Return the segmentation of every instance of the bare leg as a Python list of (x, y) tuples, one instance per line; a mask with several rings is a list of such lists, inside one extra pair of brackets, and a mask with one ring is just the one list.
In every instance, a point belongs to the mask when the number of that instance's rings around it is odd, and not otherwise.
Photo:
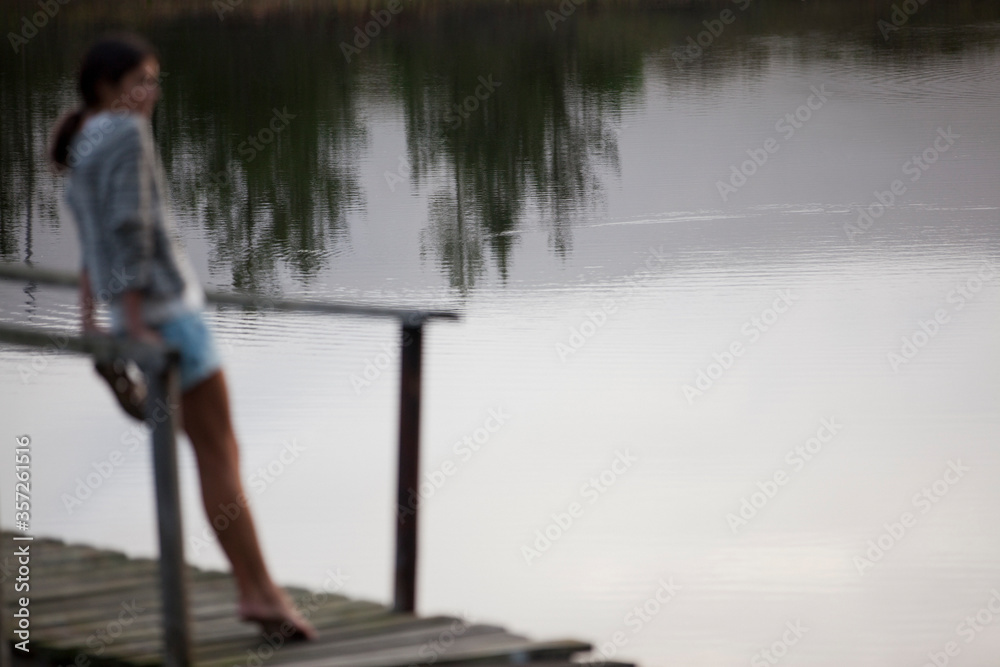
[(239, 452), (230, 414), (228, 394), (223, 371), (219, 371), (182, 394), (182, 423), (192, 443), (198, 465), (204, 508), (223, 549), (231, 563), (239, 591), (241, 618), (261, 623), (266, 632), (278, 631), (284, 621), (307, 638), (315, 638), (315, 630), (295, 609), (288, 597), (271, 579), (264, 561), (249, 508), (244, 506), (246, 501), (239, 473)]

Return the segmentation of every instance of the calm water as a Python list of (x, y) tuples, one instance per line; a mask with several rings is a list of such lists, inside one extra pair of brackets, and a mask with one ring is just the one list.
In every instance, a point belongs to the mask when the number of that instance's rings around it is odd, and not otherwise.
[[(892, 7), (875, 3), (763, 2), (614, 10), (585, 5), (551, 27), (545, 6), (409, 4), (348, 62), (341, 47), (366, 20), (363, 11), (304, 2), (294, 11), (248, 0), (220, 18), (206, 3), (177, 3), (174, 11), (71, 4), (0, 67), (0, 258), (47, 267), (77, 268), (76, 233), (57, 218), (58, 184), (40, 157), (51, 121), (72, 102), (73, 61), (92, 35), (109, 25), (139, 27), (163, 50), (164, 98), (153, 124), (170, 182), (179, 233), (205, 285), (330, 299), (457, 308), (465, 319), (431, 326), (426, 356), (420, 609), (504, 624), (535, 637), (577, 636), (605, 646), (619, 631), (620, 655), (649, 667), (745, 664), (919, 666), (954, 641), (956, 666), (994, 666), (1000, 650), (1000, 621), (987, 606), (1000, 588), (1000, 454), (1000, 353), (1000, 168), (1000, 10), (984, 2), (928, 3), (885, 39), (876, 22), (891, 21)], [(339, 567), (350, 594), (387, 602), (391, 596), (397, 372), (394, 327), (368, 320), (214, 311), (209, 316), (223, 349), (247, 478), (268, 557), (281, 581), (317, 587)], [(5, 441), (26, 432), (34, 444), (33, 531), (149, 555), (155, 551), (149, 456), (85, 360), (0, 347), (0, 413)], [(0, 284), (0, 319), (74, 329), (75, 296), (66, 289)], [(185, 447), (182, 461), (188, 556), (203, 566), (224, 567), (200, 506), (193, 463)], [(67, 498), (116, 449), (125, 460), (89, 497), (67, 510)], [(722, 17), (699, 54), (684, 48)], [(34, 5), (16, 3), (4, 12), (11, 27)], [(278, 458), (291, 442), (300, 450), (287, 466)], [(3, 460), (4, 490), (14, 477)]]

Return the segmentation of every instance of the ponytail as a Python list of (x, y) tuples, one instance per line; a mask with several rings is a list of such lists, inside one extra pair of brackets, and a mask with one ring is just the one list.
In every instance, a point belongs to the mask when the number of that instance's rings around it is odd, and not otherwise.
[(98, 94), (98, 84), (104, 82), (115, 84), (120, 81), (124, 74), (141, 63), (145, 58), (157, 55), (155, 49), (140, 36), (129, 33), (107, 35), (90, 46), (82, 60), (78, 77), (78, 87), (83, 100), (83, 105), (63, 116), (54, 126), (49, 154), (52, 165), (58, 174), (70, 168), (69, 145), (73, 137), (80, 129), (83, 117), (87, 110), (97, 110), (101, 103)]
[(54, 170), (60, 174), (70, 167), (69, 160), (69, 145), (75, 134), (79, 131), (85, 111), (85, 107), (80, 107), (65, 114), (55, 125), (49, 149), (49, 157)]

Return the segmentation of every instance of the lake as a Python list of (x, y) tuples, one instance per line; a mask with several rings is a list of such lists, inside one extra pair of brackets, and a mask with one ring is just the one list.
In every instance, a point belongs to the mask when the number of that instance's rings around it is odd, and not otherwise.
[[(76, 233), (57, 212), (61, 186), (42, 156), (53, 119), (75, 103), (74, 66), (90, 39), (110, 26), (146, 34), (162, 52), (163, 94), (153, 128), (169, 181), (177, 231), (206, 287), (308, 298), (460, 310), (461, 322), (433, 322), (425, 333), (419, 610), (501, 624), (533, 637), (573, 636), (645, 667), (724, 664), (854, 666), (995, 665), (1000, 649), (1000, 483), (1000, 131), (1000, 5), (980, 2), (731, 2), (589, 3), (411, 2), (218, 2), (68, 4), (0, 62), (0, 260), (73, 270), (79, 267)], [(347, 575), (346, 593), (388, 603), (392, 594), (399, 333), (391, 323), (359, 318), (228, 310), (208, 310), (225, 361), (246, 478), (267, 557), (280, 581), (319, 588), (332, 571)], [(33, 532), (148, 555), (156, 553), (150, 453), (85, 359), (0, 346), (0, 414), (5, 442), (28, 433), (34, 454)], [(73, 331), (79, 318), (72, 290), (2, 281), (0, 319)], [(200, 504), (193, 460), (185, 442), (181, 458), (187, 556), (201, 567), (226, 567)], [(4, 6), (10, 32), (38, 6), (19, 0)], [(3, 489), (12, 487), (12, 461), (2, 460)], [(111, 473), (88, 485), (118, 451)]]

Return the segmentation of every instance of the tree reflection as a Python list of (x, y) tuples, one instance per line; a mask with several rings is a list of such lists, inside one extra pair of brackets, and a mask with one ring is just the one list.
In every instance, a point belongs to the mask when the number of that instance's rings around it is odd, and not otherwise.
[[(319, 34), (294, 35), (267, 26), (251, 24), (220, 32), (214, 21), (185, 26), (185, 30), (172, 31), (158, 41), (172, 70), (179, 72), (175, 95), (165, 95), (162, 113), (163, 154), (170, 173), (175, 204), (184, 211), (197, 211), (212, 242), (212, 266), (232, 266), (232, 284), (239, 289), (261, 290), (273, 283), (280, 261), (304, 280), (318, 271), (347, 237), (346, 215), (351, 209), (363, 207), (363, 196), (354, 167), (366, 144), (365, 126), (358, 118), (354, 79), (334, 44)], [(218, 59), (208, 68), (203, 63), (204, 53), (190, 44), (206, 45)]]
[[(428, 224), (421, 236), (421, 254), (439, 266), (455, 289), (468, 290), (492, 266), (505, 280), (521, 234), (537, 226), (547, 233), (551, 252), (560, 257), (572, 251), (574, 221), (601, 211), (608, 176), (619, 172), (616, 126), (620, 113), (651, 85), (677, 86), (710, 95), (720, 80), (763, 70), (775, 55), (764, 35), (810, 35), (794, 42), (794, 59), (817, 60), (839, 57), (833, 45), (853, 44), (853, 57), (868, 58), (874, 67), (931, 53), (953, 53), (995, 40), (994, 32), (959, 29), (920, 41), (904, 30), (885, 40), (875, 24), (891, 10), (892, 2), (804, 3), (794, 0), (752, 4), (703, 55), (679, 65), (672, 54), (731, 2), (587, 2), (553, 27), (545, 15), (558, 4), (433, 0), (407, 5), (368, 47), (347, 62), (340, 48), (370, 16), (370, 3), (301, 0), (292, 8), (278, 0), (245, 0), (222, 19), (202, 0), (176, 0), (169, 3), (71, 2), (19, 53), (0, 62), (0, 259), (28, 258), (32, 224), (57, 225), (58, 180), (49, 174), (42, 156), (50, 124), (74, 100), (72, 75), (77, 57), (94, 36), (109, 26), (142, 30), (162, 51), (165, 96), (153, 120), (180, 223), (204, 231), (212, 269), (235, 288), (261, 290), (275, 287), (283, 270), (306, 282), (350, 246), (347, 219), (366, 205), (357, 164), (369, 151), (365, 85), (388, 81), (378, 103), (399, 105), (403, 112), (411, 183), (428, 193)], [(1000, 19), (999, 6), (961, 0), (943, 5), (924, 4), (910, 24), (966, 26)], [(29, 0), (10, 0), (9, 16), (19, 17), (38, 8)], [(286, 110), (291, 117), (280, 132), (270, 129), (275, 114)], [(251, 151), (240, 149), (253, 137), (261, 143)]]
[(483, 254), (487, 249), (501, 277), (506, 277), (516, 235), (531, 206), (538, 210), (534, 215), (547, 230), (552, 251), (561, 255), (570, 251), (572, 221), (602, 206), (601, 167), (618, 170), (617, 142), (609, 126), (616, 121), (625, 97), (640, 91), (642, 50), (623, 39), (609, 54), (606, 34), (585, 39), (570, 25), (561, 33), (554, 33), (539, 11), (527, 17), (523, 11), (473, 7), (439, 14), (399, 32), (391, 56), (398, 69), (398, 84), (407, 121), (407, 147), (414, 180), (442, 170), (448, 173), (449, 191), (435, 193), (429, 212), (430, 227), (424, 239), (436, 249), (454, 287), (468, 288), (484, 268)]

